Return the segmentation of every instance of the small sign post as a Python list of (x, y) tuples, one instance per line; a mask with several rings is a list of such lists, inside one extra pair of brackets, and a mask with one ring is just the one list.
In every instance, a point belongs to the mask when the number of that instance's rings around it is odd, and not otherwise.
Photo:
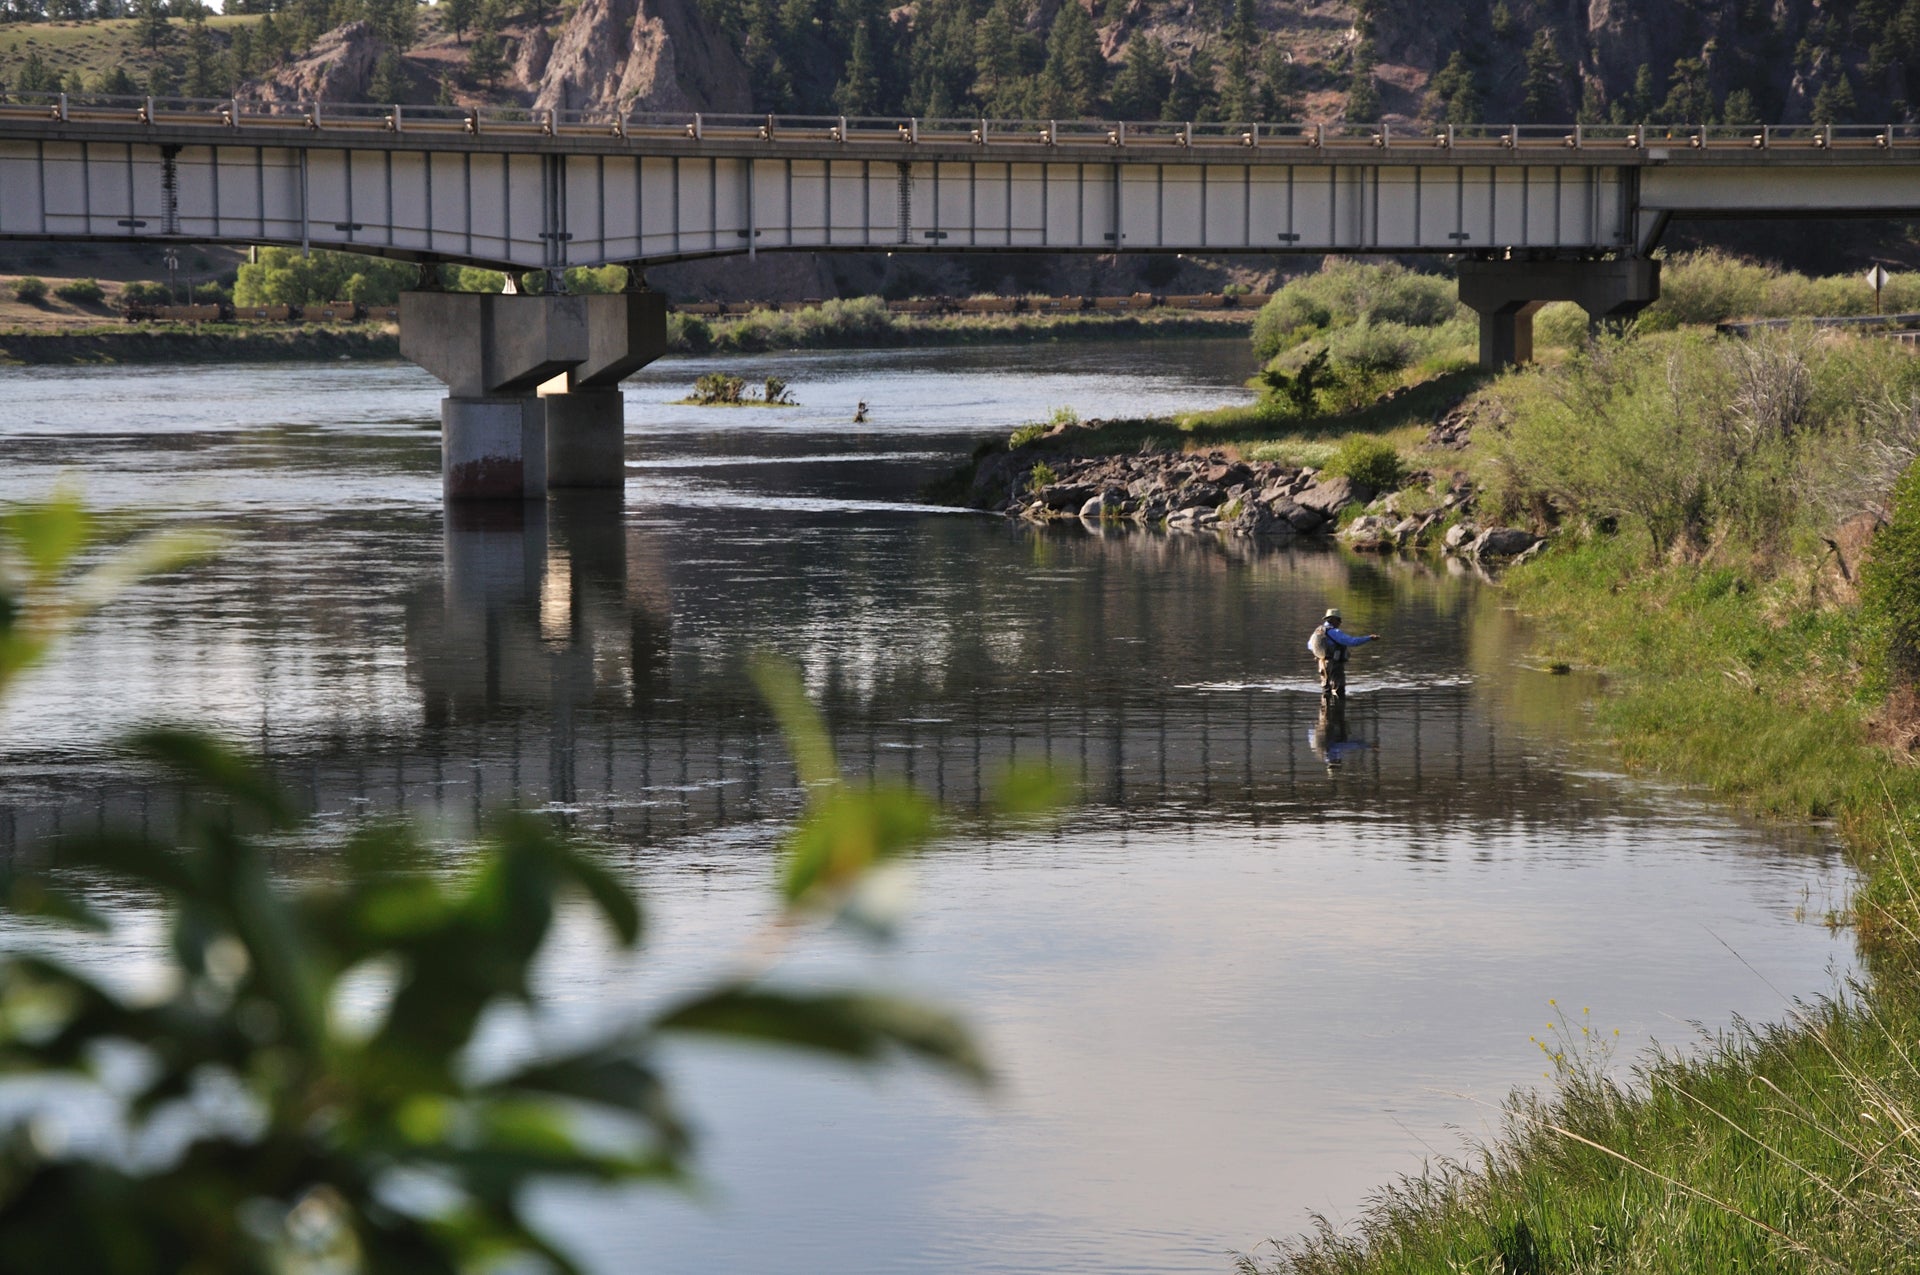
[(1875, 315), (1884, 313), (1882, 303), (1882, 291), (1890, 277), (1887, 271), (1881, 266), (1877, 264), (1870, 268), (1865, 277), (1869, 285), (1873, 289), (1875, 298)]

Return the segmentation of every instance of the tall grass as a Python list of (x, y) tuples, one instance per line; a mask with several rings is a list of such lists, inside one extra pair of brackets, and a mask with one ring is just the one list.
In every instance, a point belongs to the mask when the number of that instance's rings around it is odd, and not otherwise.
[[(1861, 276), (1829, 276), (1816, 278), (1711, 250), (1676, 254), (1662, 263), (1660, 299), (1640, 315), (1639, 326), (1645, 331), (1668, 330), (1685, 325), (1706, 325), (1734, 319), (1861, 315), (1874, 312), (1874, 295)], [(1882, 306), (1888, 313), (1920, 312), (1920, 274), (1894, 274), (1883, 291)]]
[(1633, 339), (1607, 338), (1578, 349), (1563, 367), (1534, 369), (1503, 379), (1485, 398), (1480, 453), (1490, 513), (1506, 520), (1529, 515), (1542, 523), (1575, 519), (1599, 526), (1626, 519), (1646, 534), (1656, 555), (1702, 553), (1711, 543), (1729, 538), (1759, 550), (1789, 550), (1827, 527), (1837, 479), (1858, 471), (1874, 438), (1872, 404), (1909, 401), (1920, 388), (1920, 363), (1886, 343), (1795, 329), (1732, 342), (1696, 331)]

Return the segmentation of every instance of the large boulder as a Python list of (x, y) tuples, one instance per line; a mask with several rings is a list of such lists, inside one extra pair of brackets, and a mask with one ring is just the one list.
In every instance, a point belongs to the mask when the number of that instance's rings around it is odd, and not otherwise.
[(1540, 542), (1541, 538), (1526, 530), (1517, 528), (1492, 528), (1482, 532), (1471, 543), (1468, 550), (1471, 556), (1478, 558), (1511, 557), (1524, 553)]
[(1328, 517), (1317, 509), (1298, 503), (1289, 497), (1272, 505), (1274, 515), (1287, 521), (1294, 530), (1301, 533), (1310, 533), (1317, 530), (1329, 521)]
[(1351, 504), (1363, 504), (1372, 499), (1375, 490), (1344, 475), (1318, 480), (1292, 497), (1301, 506), (1313, 509), (1330, 518), (1338, 514), (1340, 510)]

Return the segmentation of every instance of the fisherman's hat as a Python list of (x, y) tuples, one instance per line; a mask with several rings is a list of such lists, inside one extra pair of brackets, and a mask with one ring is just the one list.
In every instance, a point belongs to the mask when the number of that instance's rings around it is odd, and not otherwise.
[(1337, 608), (1328, 608), (1323, 617), (1324, 620), (1332, 620), (1336, 621), (1341, 618), (1340, 613)]

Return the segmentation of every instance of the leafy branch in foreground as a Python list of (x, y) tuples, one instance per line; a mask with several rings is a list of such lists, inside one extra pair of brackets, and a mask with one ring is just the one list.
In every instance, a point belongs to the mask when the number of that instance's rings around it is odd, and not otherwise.
[[(650, 1016), (607, 1022), (598, 1038), (560, 1050), (541, 1048), (535, 963), (563, 906), (585, 906), (619, 950), (640, 945), (644, 914), (624, 883), (540, 817), (509, 813), (492, 820), (458, 873), (430, 861), (428, 846), (405, 824), (371, 824), (347, 836), (328, 882), (291, 890), (273, 879), (270, 849), (301, 822), (268, 776), (244, 756), (189, 730), (151, 729), (129, 742), (132, 755), (176, 778), (187, 794), (176, 844), (113, 829), (61, 843), (54, 870), (9, 872), (0, 882), (11, 950), (0, 970), (0, 1250), (9, 1269), (134, 1273), (319, 1271), (417, 1275), (487, 1269), (577, 1269), (558, 1243), (526, 1218), (521, 1196), (535, 1182), (673, 1182), (686, 1177), (691, 1142), (654, 1055), (661, 1037), (694, 1034), (816, 1051), (863, 1063), (912, 1054), (980, 1084), (989, 1073), (962, 1024), (929, 1004), (870, 990), (785, 987), (765, 976), (777, 949), (810, 922), (839, 917), (885, 928), (862, 891), (872, 869), (921, 848), (936, 829), (932, 805), (908, 789), (857, 790), (841, 782), (826, 731), (791, 672), (768, 663), (758, 673), (790, 738), (809, 799), (777, 877), (781, 906), (752, 963)], [(19, 569), (4, 582), (8, 672), (35, 657), (74, 612), (41, 601), (90, 534), (76, 502), (5, 523)], [(160, 905), (167, 935), (141, 991), (58, 954), (109, 928), (72, 886), (75, 876)], [(518, 1005), (531, 1030), (511, 1062), (475, 1057), (475, 1037), (494, 1010)], [(1029, 809), (1052, 798), (1047, 782), (1028, 776), (1009, 786), (1008, 809)]]

